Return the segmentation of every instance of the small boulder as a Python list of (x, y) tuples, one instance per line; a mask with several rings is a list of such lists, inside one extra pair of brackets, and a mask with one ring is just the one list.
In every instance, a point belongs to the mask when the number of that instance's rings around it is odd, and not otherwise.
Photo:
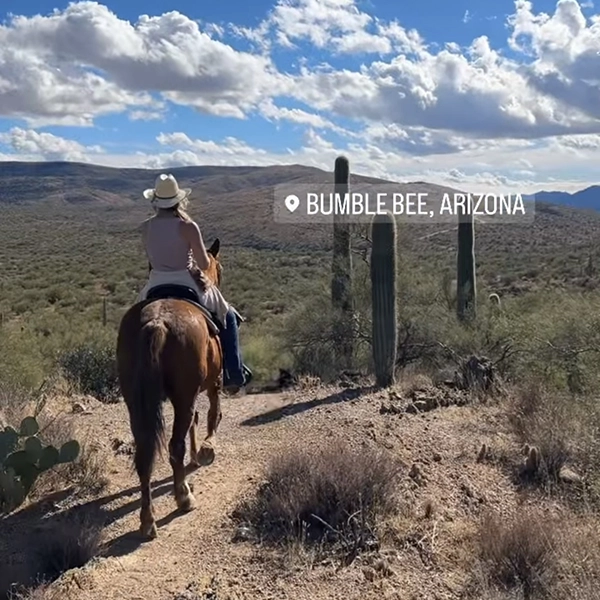
[(584, 480), (581, 476), (571, 469), (563, 465), (559, 472), (559, 480), (565, 483), (572, 484), (580, 483)]

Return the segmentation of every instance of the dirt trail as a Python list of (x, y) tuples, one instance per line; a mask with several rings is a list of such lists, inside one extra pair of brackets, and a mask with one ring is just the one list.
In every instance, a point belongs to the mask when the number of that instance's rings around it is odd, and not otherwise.
[[(130, 455), (125, 451), (131, 439), (125, 406), (94, 404), (89, 414), (78, 415), (79, 429), (102, 445), (102, 455), (106, 458), (110, 484), (101, 499), (65, 509), (67, 513), (87, 511), (104, 520), (109, 555), (69, 572), (51, 586), (62, 600), (114, 600), (285, 599), (458, 598), (462, 580), (461, 568), (467, 566), (470, 529), (465, 520), (477, 514), (483, 504), (500, 504), (512, 498), (511, 484), (488, 465), (475, 464), (476, 453), (481, 441), (488, 441), (500, 432), (494, 410), (451, 407), (423, 415), (380, 415), (381, 395), (350, 390), (321, 389), (316, 392), (248, 396), (223, 399), (223, 418), (219, 430), (216, 462), (188, 475), (199, 507), (187, 515), (178, 514), (172, 494), (171, 470), (165, 458), (159, 459), (153, 478), (153, 493), (159, 538), (142, 544), (137, 533), (139, 522), (139, 493)], [(228, 515), (243, 496), (256, 486), (270, 457), (282, 452), (282, 448), (300, 443), (317, 443), (337, 433), (354, 443), (382, 445), (399, 455), (408, 467), (416, 462), (424, 478), (417, 484), (407, 476), (406, 499), (417, 509), (430, 498), (442, 508), (433, 525), (412, 518), (398, 536), (431, 535), (431, 526), (439, 549), (449, 546), (429, 565), (420, 548), (403, 542), (388, 556), (395, 575), (384, 578), (368, 576), (360, 563), (338, 572), (331, 564), (314, 565), (312, 569), (285, 562), (277, 552), (245, 542), (232, 542), (235, 527)], [(201, 419), (206, 418), (207, 400), (200, 399)], [(166, 422), (171, 423), (171, 406), (166, 404)], [(423, 582), (423, 568), (429, 572)]]

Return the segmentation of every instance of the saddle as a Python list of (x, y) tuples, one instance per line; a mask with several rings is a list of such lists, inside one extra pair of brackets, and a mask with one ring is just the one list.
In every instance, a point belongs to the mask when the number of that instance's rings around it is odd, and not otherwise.
[(173, 299), (183, 300), (188, 302), (198, 308), (206, 318), (209, 329), (213, 334), (218, 335), (220, 331), (218, 320), (214, 314), (201, 304), (197, 293), (191, 288), (183, 285), (175, 284), (163, 284), (151, 288), (146, 295), (146, 300)]

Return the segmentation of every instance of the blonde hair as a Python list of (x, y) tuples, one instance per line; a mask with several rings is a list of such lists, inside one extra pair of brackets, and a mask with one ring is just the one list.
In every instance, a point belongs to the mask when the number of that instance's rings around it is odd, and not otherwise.
[(180, 220), (188, 222), (192, 221), (192, 219), (187, 212), (186, 209), (189, 203), (187, 197), (174, 206), (169, 208), (157, 208), (156, 211), (157, 214), (161, 213), (163, 214), (167, 213), (176, 215)]

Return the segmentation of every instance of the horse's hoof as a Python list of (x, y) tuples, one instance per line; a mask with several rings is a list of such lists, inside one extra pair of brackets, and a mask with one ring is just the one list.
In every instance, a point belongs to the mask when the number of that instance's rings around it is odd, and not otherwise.
[(183, 512), (191, 512), (198, 506), (194, 497), (191, 493), (186, 496), (180, 500), (180, 499), (177, 500), (178, 508)]
[(140, 532), (142, 536), (148, 539), (152, 540), (157, 538), (158, 534), (157, 528), (156, 524), (153, 522), (149, 524), (142, 524), (140, 527)]
[(196, 469), (200, 467), (201, 466), (196, 457), (192, 457), (191, 459), (190, 457), (189, 468), (192, 469)]
[(200, 449), (198, 453), (197, 459), (200, 465), (206, 466), (212, 464), (215, 459), (215, 449), (210, 445), (205, 445), (203, 444)]

